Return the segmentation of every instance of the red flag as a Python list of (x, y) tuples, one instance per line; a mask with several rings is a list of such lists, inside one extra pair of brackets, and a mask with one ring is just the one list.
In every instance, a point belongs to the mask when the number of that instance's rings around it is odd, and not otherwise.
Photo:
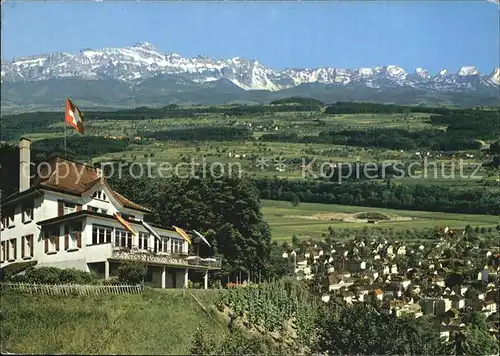
[(71, 100), (68, 97), (66, 100), (65, 121), (77, 131), (82, 134), (84, 134), (83, 118), (83, 114), (80, 109), (73, 104)]

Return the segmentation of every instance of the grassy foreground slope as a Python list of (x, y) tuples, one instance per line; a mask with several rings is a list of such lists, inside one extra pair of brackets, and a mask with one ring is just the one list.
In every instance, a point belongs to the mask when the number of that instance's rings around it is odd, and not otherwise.
[[(185, 354), (189, 352), (194, 332), (199, 327), (204, 328), (209, 336), (219, 341), (227, 330), (226, 325), (203, 310), (192, 297), (179, 290), (158, 291), (146, 290), (142, 295), (88, 296), (51, 296), (11, 294), (1, 295), (1, 338), (2, 352), (46, 354)], [(196, 297), (205, 305), (212, 304), (216, 291), (194, 290)]]

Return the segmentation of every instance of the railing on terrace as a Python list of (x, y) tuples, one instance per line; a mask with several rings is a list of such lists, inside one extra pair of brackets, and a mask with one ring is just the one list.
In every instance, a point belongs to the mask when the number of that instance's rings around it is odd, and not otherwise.
[(143, 292), (144, 288), (142, 285), (90, 285), (68, 284), (40, 284), (18, 283), (0, 283), (0, 290), (2, 293), (10, 291), (24, 292), (30, 294), (57, 295), (97, 295), (110, 294), (114, 295), (127, 294), (138, 294)]
[(140, 249), (136, 247), (128, 248), (130, 247), (117, 246), (112, 243), (112, 258), (126, 260), (130, 260), (153, 263), (164, 263), (188, 266), (202, 266), (216, 268), (221, 268), (221, 262), (220, 258), (203, 258), (195, 254), (173, 253), (169, 253), (160, 251), (156, 251), (152, 249)]

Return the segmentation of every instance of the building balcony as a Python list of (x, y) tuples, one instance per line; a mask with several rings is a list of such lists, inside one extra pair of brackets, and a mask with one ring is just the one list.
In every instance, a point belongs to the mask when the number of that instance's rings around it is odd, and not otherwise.
[(112, 245), (112, 254), (110, 259), (125, 261), (136, 261), (151, 264), (191, 267), (197, 269), (205, 269), (216, 270), (221, 268), (221, 260), (214, 258), (203, 258), (197, 255), (192, 254), (174, 253), (155, 251), (152, 249), (140, 249), (136, 247), (131, 248)]

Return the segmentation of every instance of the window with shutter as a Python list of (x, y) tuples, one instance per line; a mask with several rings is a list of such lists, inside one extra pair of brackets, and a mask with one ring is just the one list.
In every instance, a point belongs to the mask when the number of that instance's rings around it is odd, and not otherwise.
[(64, 203), (64, 212), (63, 210), (64, 215), (73, 213), (75, 212), (77, 208), (75, 203), (65, 202)]
[(16, 214), (12, 213), (7, 216), (7, 227), (9, 228), (13, 228), (15, 225), (15, 215)]
[(81, 240), (81, 230), (82, 230), (81, 223), (73, 223), (75, 224), (65, 226), (67, 233), (65, 236), (65, 239), (67, 235), (67, 241), (68, 239), (67, 245), (69, 250), (74, 250), (81, 247), (81, 241), (79, 245), (78, 241), (78, 237), (79, 235)]
[(2, 241), (0, 244), (0, 250), (1, 248), (0, 255), (0, 263), (3, 263), (4, 262), (6, 258), (5, 257), (6, 252), (5, 249), (5, 241)]
[(9, 260), (16, 260), (17, 258), (17, 246), (16, 239), (12, 239), (8, 241), (10, 242), (9, 246)]
[(81, 231), (77, 231), (76, 233), (77, 247), (80, 248), (81, 248), (81, 237), (82, 233)]
[(47, 229), (45, 233), (45, 252), (49, 254), (55, 253), (55, 252), (59, 251), (59, 234), (60, 234), (58, 225), (57, 227), (52, 227)]
[(58, 200), (58, 216), (61, 216), (67, 214), (73, 213), (81, 210), (81, 205), (61, 200)]
[(70, 235), (69, 226), (67, 225), (65, 225), (64, 230), (65, 228), (64, 245), (64, 250), (68, 250), (69, 248), (69, 233)]
[(34, 257), (34, 235), (29, 235), (29, 237), (28, 241), (29, 245), (30, 257)]
[(24, 223), (28, 223), (32, 221), (33, 220), (34, 210), (34, 203), (32, 200), (31, 202), (23, 204), (22, 209), (22, 222)]
[(21, 258), (25, 259), (33, 257), (33, 248), (34, 250), (33, 243), (33, 235), (27, 235), (22, 237), (21, 242)]

